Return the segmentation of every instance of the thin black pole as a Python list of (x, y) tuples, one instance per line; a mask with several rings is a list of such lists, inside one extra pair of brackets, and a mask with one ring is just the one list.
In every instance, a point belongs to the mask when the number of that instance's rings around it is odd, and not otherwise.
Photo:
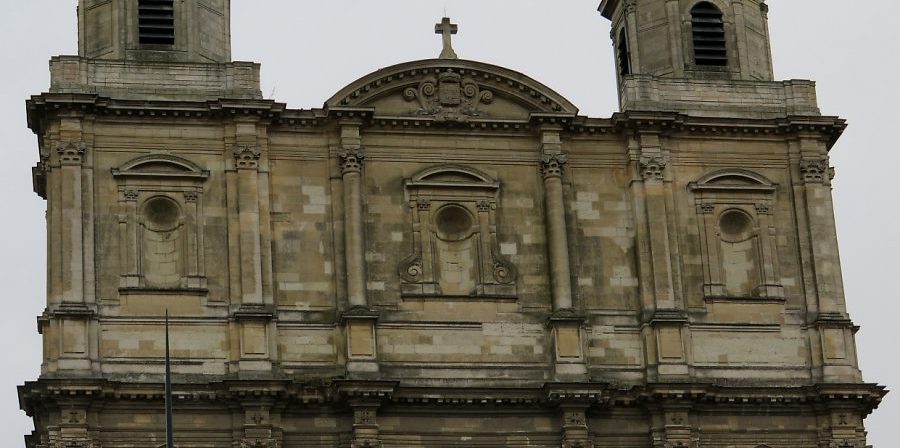
[(171, 382), (171, 370), (169, 344), (169, 333), (168, 310), (166, 310), (165, 317), (165, 407), (166, 429), (166, 448), (174, 448), (173, 433), (172, 391)]

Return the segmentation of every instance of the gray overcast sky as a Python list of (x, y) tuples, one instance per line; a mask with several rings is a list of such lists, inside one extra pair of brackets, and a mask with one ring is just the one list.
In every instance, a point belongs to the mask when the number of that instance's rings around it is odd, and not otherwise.
[[(607, 117), (618, 108), (608, 22), (595, 11), (599, 0), (402, 0), (380, 1), (346, 0), (233, 0), (233, 58), (263, 63), (263, 93), (296, 108), (318, 107), (342, 86), (378, 68), (406, 61), (438, 56), (440, 40), (433, 33), (433, 25), (446, 11), (461, 28), (454, 45), (459, 56), (520, 70), (565, 95), (587, 115)], [(900, 420), (900, 360), (897, 344), (898, 291), (892, 288), (899, 275), (900, 240), (895, 225), (900, 222), (898, 175), (900, 156), (890, 132), (900, 123), (897, 111), (900, 100), (897, 85), (900, 2), (889, 0), (769, 0), (776, 78), (817, 79), (822, 112), (847, 118), (851, 126), (831, 153), (837, 171), (834, 189), (846, 291), (852, 319), (862, 327), (857, 339), (865, 380), (899, 388), (868, 421), (871, 443), (880, 448), (900, 446), (896, 425)], [(75, 0), (0, 0), (4, 7), (0, 20), (1, 57), (5, 67), (0, 73), (0, 118), (5, 143), (0, 178), (6, 185), (6, 219), (0, 221), (3, 313), (0, 317), (0, 340), (6, 344), (5, 367), (0, 373), (0, 446), (23, 446), (22, 435), (31, 430), (31, 422), (18, 409), (15, 386), (38, 376), (42, 350), (35, 320), (45, 305), (45, 257), (44, 202), (31, 192), (30, 168), (37, 160), (36, 137), (26, 128), (24, 100), (49, 88), (48, 61), (52, 55), (77, 53)]]

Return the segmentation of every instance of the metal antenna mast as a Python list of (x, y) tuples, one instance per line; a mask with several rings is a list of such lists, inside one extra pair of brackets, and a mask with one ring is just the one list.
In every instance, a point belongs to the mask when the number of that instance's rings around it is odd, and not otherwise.
[(171, 382), (171, 366), (170, 359), (169, 336), (169, 331), (168, 310), (166, 310), (165, 317), (165, 408), (166, 430), (166, 448), (174, 448), (173, 433), (172, 391)]

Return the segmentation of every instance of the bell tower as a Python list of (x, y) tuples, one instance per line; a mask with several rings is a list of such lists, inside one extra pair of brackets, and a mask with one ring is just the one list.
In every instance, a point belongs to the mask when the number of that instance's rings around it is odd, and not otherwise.
[(774, 82), (768, 23), (768, 7), (764, 0), (603, 0), (598, 10), (612, 22), (611, 36), (616, 54), (615, 60), (622, 110), (664, 110), (690, 112), (700, 115), (740, 114), (745, 108), (747, 113), (760, 112), (765, 115), (799, 115), (818, 114), (813, 83), (808, 81)]
[(78, 7), (79, 31), (79, 56), (92, 59), (157, 61), (164, 62), (197, 62), (222, 63), (231, 61), (230, 40), (230, 0), (79, 0)]
[(77, 56), (56, 56), (51, 59), (51, 93), (95, 94), (109, 98), (143, 100), (214, 100), (224, 98), (258, 99), (262, 97), (260, 90), (260, 65), (252, 62), (231, 61), (230, 0), (78, 0), (78, 25), (79, 43)]
[(707, 78), (753, 80), (773, 80), (767, 17), (768, 6), (762, 0), (604, 0), (600, 7), (602, 15), (612, 21), (612, 36), (616, 49), (619, 72), (677, 78)]

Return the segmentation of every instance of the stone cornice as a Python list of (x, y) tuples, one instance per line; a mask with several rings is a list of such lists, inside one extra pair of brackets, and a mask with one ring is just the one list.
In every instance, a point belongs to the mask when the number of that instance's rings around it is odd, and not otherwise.
[(139, 119), (231, 118), (254, 116), (278, 126), (307, 129), (319, 128), (330, 122), (352, 119), (360, 120), (363, 127), (381, 130), (437, 129), (458, 128), (462, 131), (533, 134), (536, 128), (550, 124), (561, 126), (566, 137), (587, 137), (610, 134), (625, 134), (635, 132), (654, 132), (669, 135), (697, 135), (726, 137), (790, 138), (803, 134), (820, 135), (830, 149), (847, 127), (846, 121), (838, 117), (828, 116), (791, 116), (774, 119), (736, 119), (697, 117), (667, 112), (638, 112), (616, 113), (611, 118), (594, 118), (566, 113), (533, 113), (529, 119), (505, 120), (474, 117), (465, 122), (441, 122), (427, 116), (380, 116), (372, 108), (336, 106), (325, 109), (287, 109), (286, 105), (269, 100), (229, 100), (186, 102), (118, 100), (91, 94), (56, 94), (46, 93), (27, 100), (28, 125), (37, 134), (42, 134), (43, 118), (53, 113), (71, 113)]
[[(636, 386), (622, 386), (603, 383), (547, 383), (515, 388), (493, 387), (425, 387), (405, 386), (395, 381), (360, 381), (342, 380), (306, 383), (285, 379), (242, 381), (208, 377), (176, 377), (176, 399), (180, 402), (232, 403), (253, 400), (321, 405), (340, 405), (348, 401), (369, 400), (373, 402), (391, 402), (397, 405), (453, 407), (465, 409), (504, 406), (540, 409), (565, 404), (581, 404), (591, 407), (644, 407), (661, 405), (698, 406), (713, 405), (722, 412), (730, 412), (736, 407), (764, 412), (774, 407), (796, 408), (853, 408), (868, 414), (876, 409), (887, 392), (885, 387), (869, 383), (846, 384), (822, 384), (766, 387), (751, 385), (717, 385), (705, 383), (659, 383)], [(88, 400), (95, 406), (101, 406), (104, 400), (131, 401), (138, 405), (142, 402), (159, 402), (163, 399), (162, 377), (158, 383), (139, 383), (99, 379), (46, 378), (19, 386), (20, 407), (32, 416), (40, 408), (57, 406), (79, 400)]]

